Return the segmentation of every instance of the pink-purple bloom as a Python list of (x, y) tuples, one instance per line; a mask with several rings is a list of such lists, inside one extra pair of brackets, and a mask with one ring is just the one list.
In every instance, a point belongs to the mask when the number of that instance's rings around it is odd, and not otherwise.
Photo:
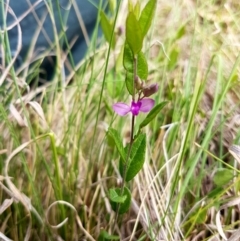
[(143, 98), (145, 99), (138, 100), (137, 102), (133, 102), (132, 100), (131, 106), (128, 105), (124, 103), (120, 102), (117, 103), (113, 105), (113, 108), (116, 113), (121, 116), (124, 116), (130, 112), (132, 113), (132, 115), (136, 116), (141, 112), (147, 113), (148, 112), (152, 109), (155, 103), (156, 102), (152, 99), (148, 98)]
[(158, 84), (156, 83), (149, 85), (143, 88), (142, 90), (144, 97), (148, 97), (157, 92), (159, 88)]

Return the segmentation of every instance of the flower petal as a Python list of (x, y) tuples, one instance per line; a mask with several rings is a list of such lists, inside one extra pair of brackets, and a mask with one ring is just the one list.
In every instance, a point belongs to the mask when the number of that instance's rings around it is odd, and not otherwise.
[(113, 105), (114, 112), (115, 111), (118, 115), (123, 116), (130, 112), (131, 109), (130, 106), (127, 105), (127, 104), (120, 102), (119, 102)]
[(132, 102), (131, 107), (131, 111), (134, 116), (138, 115), (140, 110), (140, 108), (142, 104), (140, 101), (138, 102)]
[(153, 107), (155, 103), (155, 102), (154, 100), (149, 98), (144, 98), (146, 99), (143, 99), (140, 101), (142, 104), (140, 108), (140, 111), (143, 112), (149, 112)]

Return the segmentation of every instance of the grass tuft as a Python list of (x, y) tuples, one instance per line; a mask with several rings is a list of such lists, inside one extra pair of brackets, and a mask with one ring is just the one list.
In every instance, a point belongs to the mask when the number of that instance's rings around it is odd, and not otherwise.
[[(218, 1), (214, 0), (200, 1), (165, 1), (159, 0), (155, 18), (144, 48), (149, 64), (149, 83), (158, 82), (160, 90), (155, 97), (156, 103), (168, 101), (155, 120), (143, 130), (147, 133), (147, 149), (143, 168), (130, 185), (132, 198), (130, 210), (127, 214), (121, 216), (116, 228), (116, 234), (120, 235), (120, 240), (192, 240), (236, 240), (239, 236), (239, 171), (238, 152), (233, 158), (230, 154), (232, 144), (239, 145), (239, 103), (239, 36), (240, 26), (238, 0)], [(110, 49), (103, 39), (100, 45), (97, 44), (97, 28), (85, 59), (80, 63), (67, 75), (58, 68), (51, 83), (39, 78), (39, 64), (32, 65), (34, 45), (38, 34), (38, 29), (27, 58), (18, 70), (14, 66), (19, 50), (12, 56), (6, 31), (0, 32), (1, 46), (1, 56), (6, 60), (0, 67), (0, 237), (5, 240), (96, 240), (103, 229), (113, 234), (112, 226), (115, 220), (115, 215), (111, 208), (108, 191), (113, 185), (121, 187), (121, 176), (118, 170), (119, 157), (116, 149), (106, 134), (109, 126), (119, 130), (124, 138), (124, 144), (129, 142), (129, 118), (121, 118), (114, 115), (111, 107), (114, 102), (126, 100), (125, 75), (122, 65), (122, 47), (125, 36), (118, 36), (115, 50)], [(122, 26), (125, 21), (128, 4), (123, 0), (116, 19), (116, 29)], [(65, 53), (57, 45), (57, 57), (59, 66)], [(28, 81), (35, 79), (46, 84), (32, 88)], [(137, 125), (145, 118), (140, 115)], [(18, 42), (22, 42), (20, 28)], [(41, 63), (44, 56), (37, 56)]]

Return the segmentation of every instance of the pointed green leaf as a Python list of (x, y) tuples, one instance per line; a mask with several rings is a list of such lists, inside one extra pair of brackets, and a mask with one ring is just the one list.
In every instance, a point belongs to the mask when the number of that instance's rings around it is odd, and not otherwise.
[(227, 184), (233, 179), (234, 175), (232, 171), (226, 168), (222, 168), (218, 170), (217, 171), (214, 176), (213, 180), (216, 185), (218, 186), (222, 186)]
[(126, 77), (125, 81), (127, 89), (130, 95), (133, 95), (133, 87), (134, 89), (133, 84), (133, 74), (132, 72), (128, 72), (126, 73)]
[(125, 179), (127, 182), (133, 179), (142, 168), (144, 163), (146, 146), (146, 135), (144, 132), (142, 135), (141, 133), (133, 144), (130, 156), (130, 162), (127, 168), (126, 175)]
[(134, 7), (132, 1), (133, 0), (128, 0), (128, 11), (131, 12), (133, 11)]
[(143, 52), (142, 51), (138, 53), (137, 62), (137, 73), (140, 78), (140, 79), (145, 80), (147, 79), (148, 75), (148, 64), (145, 56)]
[[(124, 177), (123, 176), (123, 172), (126, 171), (127, 171), (128, 166), (127, 166), (125, 171), (124, 169), (126, 164), (123, 162), (122, 158), (120, 158), (119, 163), (119, 171), (123, 179)], [(128, 152), (129, 145), (128, 143), (124, 149), (126, 156), (128, 155), (127, 151)], [(130, 158), (128, 162), (130, 163), (131, 162)]]
[(126, 195), (120, 196), (116, 190), (116, 189), (111, 188), (109, 191), (109, 198), (112, 202), (119, 203), (124, 203), (127, 197)]
[[(122, 196), (126, 196), (126, 198), (124, 202), (120, 204), (115, 202), (112, 202), (110, 199), (110, 203), (113, 210), (114, 211), (116, 212), (118, 208), (119, 205), (119, 214), (123, 214), (127, 212), (129, 210), (131, 202), (131, 194), (130, 190), (126, 187), (124, 187), (123, 194)], [(121, 190), (120, 188), (116, 188), (115, 191), (119, 194), (117, 195), (121, 196)]]
[(134, 13), (133, 12), (129, 12), (126, 22), (126, 40), (129, 45), (129, 46), (132, 51), (134, 56), (140, 52), (142, 48), (143, 41), (143, 37), (141, 28), (139, 23)]
[[(135, 140), (132, 147), (129, 160), (127, 162), (126, 172), (125, 179), (127, 182), (133, 179), (142, 168), (144, 163), (145, 154), (146, 146), (146, 135), (145, 133), (141, 133)], [(124, 164), (122, 160), (122, 159), (120, 159), (119, 168), (120, 173), (123, 178)], [(129, 145), (125, 148), (125, 149), (126, 156), (129, 148)]]
[[(100, 21), (101, 27), (103, 31), (103, 33), (107, 42), (110, 44), (111, 40), (112, 33), (113, 29), (113, 24), (109, 21), (107, 17), (103, 11), (101, 11), (100, 14), (101, 19)], [(115, 47), (116, 41), (115, 35), (113, 35), (112, 43), (111, 46), (114, 50)]]
[(132, 52), (128, 44), (126, 42), (124, 45), (123, 63), (123, 65), (125, 69), (126, 70), (132, 73), (133, 73), (133, 64), (134, 60)]
[(104, 230), (103, 229), (100, 233), (99, 237), (98, 237), (97, 241), (101, 241), (116, 240), (120, 240), (120, 237), (115, 235), (111, 235), (109, 234)]
[[(137, 74), (141, 80), (146, 80), (148, 76), (148, 64), (145, 56), (143, 52), (141, 51), (140, 51), (137, 56)], [(130, 48), (128, 44), (126, 43), (124, 47), (124, 51), (123, 62), (124, 67), (128, 72), (133, 73), (133, 69), (134, 57)]]
[(171, 51), (170, 56), (170, 60), (168, 64), (167, 68), (169, 71), (174, 69), (177, 64), (179, 53), (179, 49), (177, 48), (175, 48)]
[(144, 120), (142, 122), (139, 127), (139, 129), (141, 129), (151, 122), (157, 115), (168, 102), (167, 101), (163, 101), (165, 102), (162, 102), (154, 107), (148, 114)]
[(185, 33), (185, 25), (184, 25), (182, 26), (178, 29), (178, 30), (176, 34), (175, 40), (177, 40), (181, 38), (182, 38), (182, 37)]
[(140, 1), (136, 1), (138, 2), (136, 3), (134, 8), (133, 11), (137, 19), (139, 19), (140, 13), (141, 8)]
[(153, 17), (154, 17), (155, 10), (156, 8), (157, 0), (150, 0), (146, 5), (142, 11), (139, 21), (140, 26), (142, 30), (142, 36), (145, 37), (151, 25)]
[(126, 158), (124, 149), (121, 138), (117, 130), (113, 129), (114, 128), (110, 128), (109, 127), (108, 132), (107, 134), (113, 139), (118, 151), (120, 156), (123, 160), (125, 163)]

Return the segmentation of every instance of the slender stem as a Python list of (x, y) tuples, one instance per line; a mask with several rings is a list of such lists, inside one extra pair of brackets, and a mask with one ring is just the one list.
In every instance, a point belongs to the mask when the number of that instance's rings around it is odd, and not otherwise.
[[(126, 160), (124, 165), (123, 168), (123, 174), (121, 186), (121, 196), (123, 195), (125, 183), (126, 173), (127, 168), (129, 160), (130, 160), (130, 156), (132, 148), (134, 141), (134, 129), (135, 117), (136, 116), (132, 115), (131, 131), (131, 135), (130, 139), (129, 148), (127, 154)], [(119, 215), (120, 204), (118, 204), (117, 207), (116, 215), (113, 226), (113, 232), (114, 232), (116, 228), (117, 222)]]
[(93, 136), (91, 145), (90, 160), (91, 161), (92, 155), (93, 149), (94, 151), (94, 146), (96, 134), (97, 126), (99, 118), (99, 114), (101, 105), (102, 103), (103, 93), (105, 86), (106, 79), (108, 67), (109, 57), (110, 59), (111, 46), (113, 41), (114, 31), (116, 25), (118, 13), (119, 13), (120, 5), (122, 0), (120, 0), (119, 2), (118, 0), (117, 10), (116, 8), (116, 13), (113, 24), (113, 28), (112, 31), (109, 45), (107, 53), (105, 66), (104, 71), (102, 86), (101, 88), (97, 111), (95, 124), (94, 127)]
[[(128, 164), (128, 163), (130, 156), (131, 151), (134, 140), (134, 129), (135, 119), (135, 115), (132, 115), (131, 128), (130, 142), (128, 151), (124, 167), (123, 174), (123, 179), (121, 187), (121, 194), (123, 194), (124, 185), (125, 183), (126, 171)], [(137, 59), (138, 58), (134, 57), (133, 69), (134, 74), (133, 79), (133, 93), (132, 100), (134, 103), (135, 99), (135, 79), (137, 76)]]
[(121, 184), (121, 196), (123, 193), (125, 183), (126, 173), (127, 168), (130, 157), (131, 151), (133, 145), (134, 139), (134, 129), (135, 117), (136, 116), (132, 115), (131, 131), (131, 135), (130, 140), (129, 147), (127, 155), (126, 160), (124, 167), (123, 174), (123, 180)]
[[(121, 187), (121, 196), (123, 195), (125, 183), (126, 173), (128, 165), (128, 163), (130, 159), (131, 152), (134, 141), (134, 129), (135, 119), (135, 115), (132, 115), (131, 126), (131, 131), (129, 147), (126, 158), (125, 163), (123, 167), (123, 173)], [(135, 85), (135, 80), (137, 76), (137, 59), (138, 58), (134, 57), (133, 66), (133, 74), (134, 72), (133, 80), (133, 90), (132, 101), (135, 102), (135, 93), (136, 90)], [(113, 231), (114, 233), (117, 223), (117, 222), (119, 215), (120, 204), (118, 204), (117, 207), (116, 215), (113, 226)]]
[(133, 80), (133, 92), (132, 101), (135, 102), (135, 90), (136, 92), (135, 84), (135, 80), (137, 77), (137, 59), (134, 55), (133, 68), (133, 73), (134, 71), (133, 75), (134, 73)]

